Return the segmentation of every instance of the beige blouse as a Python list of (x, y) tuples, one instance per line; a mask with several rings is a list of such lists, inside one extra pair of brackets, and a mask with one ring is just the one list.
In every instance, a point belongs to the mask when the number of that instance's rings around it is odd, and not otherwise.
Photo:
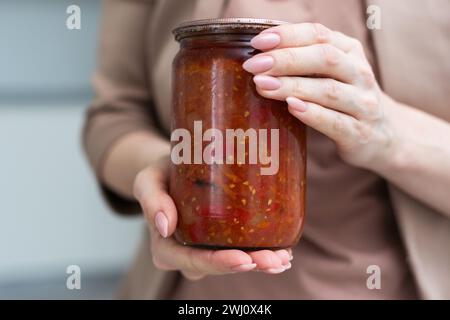
[[(122, 297), (144, 298), (150, 296), (151, 286), (165, 287), (157, 297), (192, 299), (320, 299), (324, 298), (383, 299), (417, 298), (417, 292), (396, 223), (385, 181), (371, 172), (348, 165), (339, 158), (333, 142), (318, 132), (309, 129), (308, 137), (307, 217), (303, 236), (295, 251), (292, 269), (280, 275), (268, 275), (254, 272), (224, 276), (212, 276), (193, 283), (171, 273), (170, 281), (159, 278), (160, 283), (151, 283), (149, 244), (146, 236), (140, 252), (127, 280)], [(239, 0), (221, 1), (221, 7), (208, 1), (138, 1), (110, 0), (105, 3), (99, 66), (94, 81), (96, 96), (88, 112), (84, 135), (86, 150), (95, 172), (99, 173), (103, 158), (113, 143), (124, 134), (137, 130), (148, 130), (168, 136), (170, 127), (170, 78), (171, 62), (178, 49), (177, 45), (169, 31), (181, 21), (213, 17), (249, 17), (268, 18), (293, 22), (315, 21), (359, 39), (363, 43), (368, 57), (377, 73), (378, 54), (365, 23), (366, 2), (358, 0), (333, 1), (329, 0)], [(117, 212), (138, 211), (136, 203), (127, 202), (103, 187), (107, 200)], [(381, 290), (367, 289), (367, 268), (372, 265), (380, 266), (382, 274)]]

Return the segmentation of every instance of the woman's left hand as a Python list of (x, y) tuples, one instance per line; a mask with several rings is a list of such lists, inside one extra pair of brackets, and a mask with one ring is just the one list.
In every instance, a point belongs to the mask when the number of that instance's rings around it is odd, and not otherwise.
[(339, 32), (332, 31), (319, 24), (304, 23), (280, 25), (264, 31), (252, 39), (251, 43), (253, 47), (262, 51), (244, 63), (242, 68), (255, 75), (254, 80), (258, 93), (267, 98), (287, 101), (289, 112), (305, 124), (328, 136), (336, 143), (340, 156), (351, 165), (369, 168), (372, 163), (389, 152), (394, 139), (393, 131), (386, 116), (386, 112), (392, 100), (381, 91), (360, 42)]

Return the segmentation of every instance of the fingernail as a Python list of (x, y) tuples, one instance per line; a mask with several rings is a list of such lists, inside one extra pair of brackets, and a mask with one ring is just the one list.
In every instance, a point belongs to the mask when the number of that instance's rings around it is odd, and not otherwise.
[(256, 56), (251, 58), (244, 62), (243, 67), (247, 72), (254, 73), (259, 73), (264, 72), (272, 68), (273, 64), (274, 64), (274, 60), (271, 56), (267, 55), (263, 55), (261, 56)]
[(289, 261), (292, 261), (293, 259), (293, 255), (291, 254), (290, 253)]
[(252, 47), (253, 47), (260, 50), (264, 50), (273, 48), (280, 44), (281, 40), (280, 36), (278, 34), (274, 33), (266, 32), (268, 33), (263, 33), (258, 35), (253, 38), (252, 39), (250, 43), (251, 43)]
[(255, 268), (256, 266), (256, 264), (254, 263), (252, 264), (243, 264), (232, 268), (231, 270), (235, 272), (244, 272), (249, 271)]
[(307, 109), (307, 104), (303, 101), (297, 98), (293, 97), (290, 97), (286, 98), (286, 101), (290, 107), (296, 111), (301, 112), (305, 112)]
[(271, 76), (261, 75), (256, 75), (253, 79), (256, 85), (260, 88), (264, 90), (276, 90), (280, 88), (282, 83), (279, 79)]
[(292, 265), (289, 261), (287, 264), (283, 266), (285, 271), (286, 270), (287, 270), (291, 268), (292, 266)]
[(161, 235), (162, 237), (166, 238), (168, 235), (168, 220), (164, 213), (160, 211), (160, 212), (157, 213), (155, 217), (155, 224), (158, 231)]
[(285, 269), (283, 266), (279, 268), (273, 268), (265, 270), (266, 273), (274, 274), (278, 274), (284, 272), (285, 270)]

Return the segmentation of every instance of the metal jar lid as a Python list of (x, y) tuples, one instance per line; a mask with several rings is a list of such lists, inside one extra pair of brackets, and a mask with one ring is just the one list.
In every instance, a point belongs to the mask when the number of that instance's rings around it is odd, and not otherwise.
[(172, 31), (175, 36), (175, 40), (179, 41), (188, 36), (211, 34), (225, 34), (229, 33), (250, 34), (256, 34), (265, 29), (282, 24), (286, 24), (288, 22), (266, 19), (244, 18), (218, 18), (214, 19), (207, 19), (184, 22), (179, 25)]

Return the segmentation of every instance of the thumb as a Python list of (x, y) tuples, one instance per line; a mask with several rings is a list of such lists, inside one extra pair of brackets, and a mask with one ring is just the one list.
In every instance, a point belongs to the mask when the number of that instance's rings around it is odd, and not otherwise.
[(136, 177), (134, 184), (133, 192), (135, 197), (138, 201), (143, 209), (144, 215), (150, 227), (152, 232), (156, 231), (164, 238), (170, 237), (175, 231), (177, 223), (177, 212), (175, 204), (167, 192), (166, 177), (166, 171), (159, 170), (152, 167), (148, 167), (139, 173)]

